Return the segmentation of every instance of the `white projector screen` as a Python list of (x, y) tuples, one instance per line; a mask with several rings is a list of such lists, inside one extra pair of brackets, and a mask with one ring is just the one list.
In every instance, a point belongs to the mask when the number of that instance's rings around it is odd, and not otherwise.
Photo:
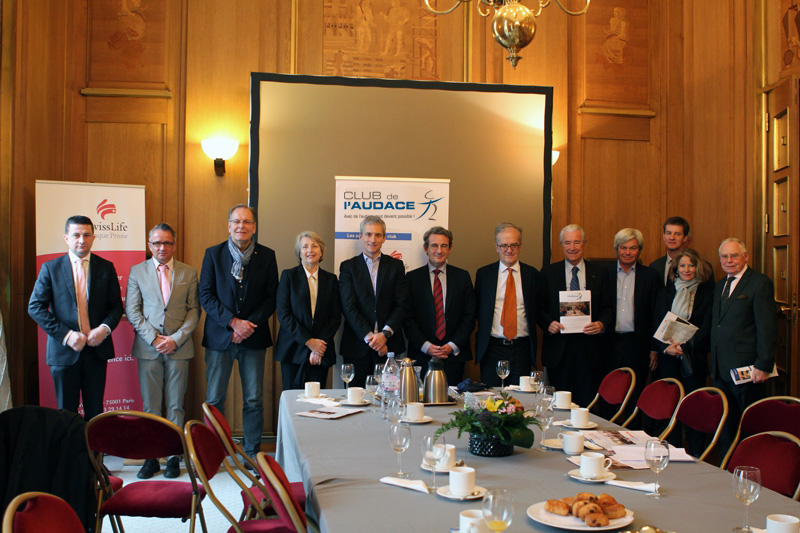
[[(482, 265), (499, 260), (494, 245), (493, 229), (499, 222), (510, 221), (524, 228), (521, 260), (538, 268), (550, 261), (552, 113), (552, 87), (431, 82), (400, 80), (303, 76), (261, 73), (251, 74), (250, 204), (258, 210), (258, 242), (275, 249), (281, 270), (298, 264), (293, 249), (295, 236), (304, 229), (318, 232), (329, 247), (324, 257), (332, 263), (334, 242), (335, 176), (370, 176), (450, 179), (450, 228), (455, 234), (450, 262), (474, 273)], [(338, 265), (322, 262), (327, 271), (338, 272)]]

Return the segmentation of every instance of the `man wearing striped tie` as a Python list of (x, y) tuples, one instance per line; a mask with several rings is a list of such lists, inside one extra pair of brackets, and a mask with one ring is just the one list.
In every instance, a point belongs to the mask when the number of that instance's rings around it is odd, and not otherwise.
[(123, 308), (119, 283), (113, 263), (90, 253), (95, 237), (92, 221), (87, 216), (72, 216), (66, 220), (64, 238), (70, 252), (43, 264), (36, 282), (29, 302), (28, 313), (48, 335), (46, 354), (46, 361), (53, 377), (58, 408), (76, 412), (82, 396), (86, 421), (102, 413), (107, 361), (115, 356), (111, 333), (121, 319)]
[(427, 264), (408, 273), (406, 277), (409, 289), (409, 307), (403, 329), (408, 340), (408, 356), (416, 361), (415, 365), (422, 366), (421, 377), (425, 376), (429, 362), (433, 357), (442, 360), (448, 385), (456, 385), (463, 379), (465, 362), (472, 359), (470, 337), (475, 325), (475, 305), (472, 279), (466, 270), (447, 264), (453, 244), (453, 233), (438, 225), (427, 230), (423, 237), (423, 247), (428, 259)]

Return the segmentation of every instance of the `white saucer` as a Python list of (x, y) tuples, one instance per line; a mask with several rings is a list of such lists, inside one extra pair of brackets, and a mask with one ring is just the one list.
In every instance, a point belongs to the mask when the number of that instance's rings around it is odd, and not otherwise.
[[(464, 497), (451, 494), (449, 485), (447, 486), (438, 487), (436, 492), (441, 496), (449, 499), (456, 500), (468, 500), (481, 499), (488, 489), (479, 486), (475, 486), (472, 494)], [(474, 494), (476, 492), (478, 494)]]
[(573, 429), (581, 430), (592, 429), (598, 427), (598, 423), (590, 421), (586, 426), (575, 426), (571, 424), (569, 420), (565, 420), (562, 426), (566, 428)]
[(602, 476), (598, 478), (591, 479), (582, 477), (580, 473), (580, 469), (575, 469), (568, 472), (569, 477), (578, 481), (586, 483), (603, 483), (607, 481), (615, 479), (617, 476), (612, 472), (608, 471)]
[(350, 403), (346, 401), (340, 401), (341, 405), (357, 407), (368, 405), (371, 403), (367, 400), (365, 400), (359, 403)]
[(531, 390), (517, 389), (512, 392), (516, 392), (530, 394), (539, 393), (540, 391)]
[[(436, 472), (439, 473), (446, 473), (450, 471), (450, 467), (441, 467), (437, 466), (436, 468)], [(430, 472), (431, 468), (427, 463), (423, 462), (420, 466), (422, 469)]]
[(298, 394), (297, 398), (303, 400), (309, 399), (313, 400), (314, 399), (323, 398), (323, 399), (328, 397), (327, 394), (322, 393), (315, 397), (309, 397), (304, 394), (305, 393), (302, 393)]
[(421, 420), (410, 420), (404, 417), (401, 420), (401, 422), (409, 424), (425, 424), (429, 423), (433, 421), (433, 418), (429, 416), (426, 415), (425, 414)]
[(580, 407), (579, 405), (573, 402), (572, 402), (569, 407), (560, 407), (556, 405), (555, 404), (553, 408), (556, 410), (569, 410)]
[(555, 438), (557, 439), (546, 439), (542, 442), (546, 448), (552, 449), (556, 449), (560, 450), (563, 449), (563, 442), (559, 439)]

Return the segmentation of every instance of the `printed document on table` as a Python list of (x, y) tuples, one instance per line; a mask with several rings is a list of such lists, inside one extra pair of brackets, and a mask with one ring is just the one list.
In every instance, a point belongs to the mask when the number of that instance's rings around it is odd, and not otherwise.
[(581, 290), (577, 291), (559, 291), (559, 306), (560, 322), (564, 327), (561, 334), (572, 333), (582, 333), (585, 326), (591, 322), (591, 291), (587, 290)]
[(324, 407), (322, 408), (296, 413), (300, 416), (322, 419), (338, 419), (356, 413), (363, 412), (363, 409), (349, 409), (338, 407)]
[(654, 338), (666, 344), (671, 344), (674, 342), (678, 344), (683, 344), (691, 340), (695, 333), (699, 328), (695, 326), (686, 320), (673, 313), (668, 311), (654, 335)]

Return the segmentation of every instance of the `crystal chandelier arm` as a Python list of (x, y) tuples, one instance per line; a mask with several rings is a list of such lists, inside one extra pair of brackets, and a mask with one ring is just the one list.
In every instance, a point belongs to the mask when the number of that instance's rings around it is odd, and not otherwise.
[(470, 1), (468, 0), (456, 0), (456, 3), (452, 7), (448, 9), (443, 11), (439, 11), (433, 8), (430, 3), (430, 0), (423, 0), (428, 10), (433, 13), (439, 15), (448, 14), (452, 12), (464, 1)]
[(586, 13), (589, 7), (591, 0), (586, 0), (586, 4), (585, 4), (584, 8), (578, 11), (571, 11), (564, 7), (560, 0), (556, 0), (556, 2), (563, 11), (569, 15), (576, 16), (582, 15)]

